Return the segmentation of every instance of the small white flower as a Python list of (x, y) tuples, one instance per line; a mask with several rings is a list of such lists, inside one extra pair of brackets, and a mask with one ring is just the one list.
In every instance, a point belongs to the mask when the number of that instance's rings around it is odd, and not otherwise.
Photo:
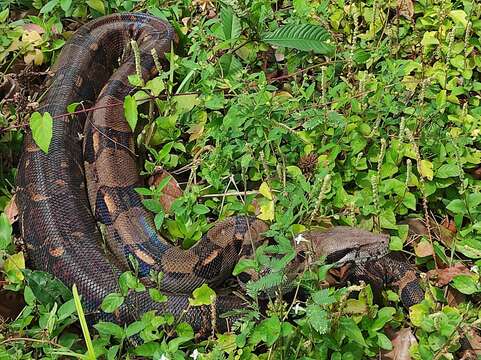
[(171, 360), (163, 354), (162, 355), (160, 358), (160, 360)]
[(305, 310), (299, 305), (301, 304), (297, 303), (296, 304), (294, 308), (294, 312), (296, 316), (300, 310)]
[(303, 237), (302, 234), (299, 234), (299, 235), (295, 237), (294, 242), (295, 240), (296, 245), (298, 245), (302, 242), (309, 241)]
[(199, 354), (198, 350), (196, 349), (194, 349), (194, 350), (190, 356), (193, 360), (196, 360), (198, 358)]

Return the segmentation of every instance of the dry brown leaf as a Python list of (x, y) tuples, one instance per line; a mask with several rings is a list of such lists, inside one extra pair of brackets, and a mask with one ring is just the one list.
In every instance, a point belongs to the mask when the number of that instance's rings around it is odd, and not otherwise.
[(446, 285), (452, 280), (454, 276), (462, 274), (471, 274), (470, 270), (462, 263), (456, 263), (455, 265), (447, 268), (430, 270), (427, 274), (429, 279), (434, 280), (436, 286), (441, 287)]
[[(171, 178), (169, 182), (162, 190), (162, 195), (159, 200), (165, 212), (168, 213), (174, 201), (183, 194), (182, 190), (177, 182), (173, 176)], [(150, 177), (148, 182), (150, 186), (157, 186), (162, 180), (168, 176), (172, 176), (169, 172), (163, 169), (159, 169)]]
[(381, 356), (381, 359), (386, 360), (410, 360), (411, 358), (409, 351), (409, 349), (413, 344), (417, 344), (417, 341), (412, 332), (410, 328), (402, 328), (391, 337), (391, 341), (393, 346), (392, 350), (388, 352), (384, 352)]
[(397, 5), (400, 17), (401, 16), (403, 16), (410, 20), (411, 20), (414, 15), (414, 5), (412, 0), (397, 0)]
[(457, 290), (451, 287), (448, 287), (446, 292), (446, 296), (447, 302), (449, 306), (456, 307), (460, 304), (465, 302), (466, 298), (464, 294), (463, 294)]
[(26, 24), (22, 25), (22, 28), (26, 31), (31, 32), (33, 31), (39, 34), (43, 34), (45, 31), (42, 27), (36, 24), (30, 23), (31, 24)]
[(479, 332), (475, 329), (471, 328), (467, 330), (465, 334), (468, 341), (470, 345), (473, 350), (472, 351), (475, 355), (480, 356), (481, 356), (481, 336)]
[(449, 218), (450, 217), (446, 216), (441, 223), (441, 227), (442, 226), (453, 233), (457, 233), (457, 229), (454, 220)]
[(416, 244), (414, 248), (416, 256), (421, 257), (423, 257), (432, 256), (434, 253), (432, 245), (429, 241), (425, 240), (421, 240), (418, 244)]
[(10, 200), (6, 206), (4, 210), (4, 212), (10, 224), (12, 224), (17, 221), (18, 217), (18, 209), (16, 205), (15, 198), (15, 194)]

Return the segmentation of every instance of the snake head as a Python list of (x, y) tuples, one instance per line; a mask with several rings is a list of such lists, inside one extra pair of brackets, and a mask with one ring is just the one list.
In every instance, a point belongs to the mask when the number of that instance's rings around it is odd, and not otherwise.
[(337, 267), (350, 262), (359, 263), (380, 258), (388, 253), (389, 236), (385, 234), (376, 234), (365, 230), (343, 226), (339, 226), (323, 231), (318, 230), (301, 233), (295, 239), (296, 248), (298, 251), (310, 251), (316, 259), (325, 257), (327, 263), (333, 264)]

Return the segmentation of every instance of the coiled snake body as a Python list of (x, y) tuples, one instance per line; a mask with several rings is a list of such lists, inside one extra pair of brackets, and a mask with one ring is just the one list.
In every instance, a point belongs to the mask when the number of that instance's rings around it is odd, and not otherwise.
[[(227, 320), (214, 316), (242, 306), (242, 301), (233, 295), (218, 295), (212, 307), (189, 307), (188, 297), (192, 290), (204, 283), (217, 286), (231, 272), (245, 246), (256, 240), (267, 228), (265, 224), (255, 219), (244, 217), (228, 218), (216, 224), (196, 246), (186, 252), (174, 247), (156, 234), (151, 215), (143, 208), (140, 197), (133, 189), (141, 185), (135, 164), (132, 134), (123, 116), (123, 106), (117, 106), (132, 89), (126, 78), (135, 72), (135, 61), (132, 52), (125, 52), (133, 38), (139, 45), (141, 71), (145, 80), (158, 73), (150, 50), (154, 49), (161, 58), (169, 51), (175, 35), (170, 25), (154, 17), (143, 14), (116, 14), (97, 19), (81, 27), (65, 46), (54, 68), (55, 74), (39, 111), (48, 112), (54, 117), (51, 143), (47, 155), (34, 142), (31, 132), (27, 132), (17, 178), (18, 189), (16, 198), (19, 209), (22, 233), (33, 267), (51, 273), (68, 285), (76, 284), (87, 311), (93, 318), (121, 322), (131, 322), (148, 310), (168, 312), (190, 323), (194, 329), (209, 332), (213, 324), (219, 330), (227, 329)], [(127, 269), (129, 255), (133, 255), (139, 263), (139, 274), (145, 281), (151, 269), (165, 273), (159, 288), (170, 295), (165, 303), (154, 302), (147, 292), (129, 292), (120, 308), (112, 314), (103, 313), (99, 308), (103, 298), (110, 293), (119, 292), (118, 277)], [(82, 101), (82, 106), (96, 108), (88, 117), (82, 113), (72, 116), (66, 115), (68, 104)], [(110, 255), (105, 251), (97, 221), (105, 226)], [(123, 58), (120, 68), (114, 69), (118, 58)], [(87, 192), (85, 178), (89, 181)]]

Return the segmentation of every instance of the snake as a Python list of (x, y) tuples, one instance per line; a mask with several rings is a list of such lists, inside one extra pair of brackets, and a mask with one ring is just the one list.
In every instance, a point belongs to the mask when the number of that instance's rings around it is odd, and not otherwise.
[[(166, 21), (144, 13), (119, 13), (98, 18), (80, 27), (63, 48), (52, 70), (54, 74), (38, 109), (41, 114), (49, 113), (52, 119), (52, 134), (47, 153), (38, 146), (31, 130), (27, 130), (18, 167), (16, 196), (21, 232), (32, 267), (52, 274), (69, 286), (76, 285), (90, 321), (110, 321), (128, 323), (139, 319), (145, 312), (168, 313), (189, 323), (199, 336), (229, 329), (236, 316), (219, 316), (232, 310), (246, 307), (245, 300), (228, 292), (219, 291), (210, 305), (191, 306), (189, 300), (192, 291), (204, 284), (215, 287), (225, 282), (238, 260), (250, 250), (268, 228), (265, 223), (251, 216), (232, 216), (216, 222), (194, 247), (186, 250), (173, 245), (156, 231), (152, 213), (144, 208), (141, 195), (135, 190), (144, 183), (138, 174), (133, 132), (125, 118), (122, 103), (136, 88), (128, 82), (128, 76), (139, 72), (144, 83), (157, 75), (173, 45), (177, 41), (175, 31)], [(167, 294), (167, 301), (156, 301), (145, 291), (121, 291), (118, 280), (121, 274), (134, 269), (142, 282)], [(102, 300), (110, 293), (122, 293), (122, 304), (112, 312), (101, 311)], [(66, 108), (73, 103), (90, 110), (69, 112)], [(350, 236), (362, 240), (365, 234), (354, 231)], [(398, 281), (407, 274), (402, 270), (392, 281)], [(382, 269), (370, 276), (381, 278)], [(132, 40), (139, 48), (134, 52)], [(327, 246), (324, 252), (334, 252)], [(154, 274), (163, 274), (153, 280)]]

